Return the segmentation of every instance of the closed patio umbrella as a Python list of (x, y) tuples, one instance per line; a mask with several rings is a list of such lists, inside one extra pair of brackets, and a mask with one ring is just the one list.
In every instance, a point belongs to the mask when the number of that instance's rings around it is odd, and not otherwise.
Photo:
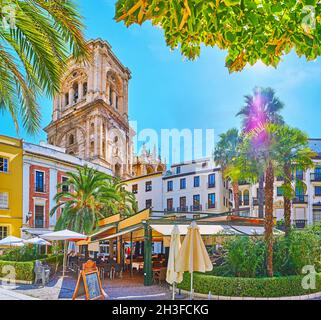
[(198, 226), (194, 220), (189, 227), (181, 248), (177, 262), (176, 267), (176, 272), (183, 272), (188, 271), (191, 275), (191, 300), (193, 297), (193, 272), (202, 272), (204, 273), (213, 269), (213, 266), (203, 241)]
[(63, 269), (63, 278), (65, 274), (66, 265), (67, 249), (67, 241), (73, 241), (84, 240), (88, 238), (87, 236), (82, 234), (78, 233), (68, 230), (63, 230), (61, 231), (54, 232), (43, 234), (45, 235), (41, 235), (41, 238), (51, 241), (64, 241), (64, 250)]
[(183, 278), (183, 273), (181, 272), (177, 272), (176, 269), (175, 265), (178, 258), (181, 247), (180, 234), (179, 229), (177, 225), (175, 225), (172, 231), (170, 243), (170, 248), (168, 262), (167, 269), (167, 273), (166, 280), (168, 283), (173, 285), (173, 301), (175, 298), (175, 284), (178, 283), (182, 282)]

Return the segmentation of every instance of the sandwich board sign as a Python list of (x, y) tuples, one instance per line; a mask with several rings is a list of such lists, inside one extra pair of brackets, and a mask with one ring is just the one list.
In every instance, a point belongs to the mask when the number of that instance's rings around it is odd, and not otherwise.
[(72, 300), (74, 300), (78, 297), (85, 296), (85, 300), (105, 300), (105, 293), (102, 287), (101, 281), (99, 276), (99, 272), (95, 262), (88, 260), (83, 266), (78, 278), (76, 288), (73, 295)]

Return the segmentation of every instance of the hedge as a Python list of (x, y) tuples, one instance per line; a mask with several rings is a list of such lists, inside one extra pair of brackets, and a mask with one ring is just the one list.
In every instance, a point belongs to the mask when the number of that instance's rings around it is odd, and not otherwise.
[[(306, 290), (302, 287), (301, 283), (303, 276), (292, 276), (268, 278), (248, 278), (226, 277), (222, 277), (205, 274), (194, 273), (194, 291), (197, 293), (208, 294), (210, 291), (212, 295), (242, 297), (285, 297), (305, 295), (317, 292), (321, 292), (321, 273), (316, 274), (316, 289), (312, 289)], [(178, 285), (178, 288), (189, 291), (190, 289), (190, 274), (185, 272), (183, 282)]]
[[(3, 272), (5, 266), (12, 266), (15, 268), (16, 276), (16, 280), (27, 281), (34, 281), (34, 271), (35, 261), (22, 262), (8, 261), (4, 261), (0, 260), (0, 278), (4, 278), (8, 274), (7, 272)], [(63, 259), (63, 255), (59, 255), (57, 256), (50, 256), (46, 258), (39, 260), (42, 262), (51, 266), (62, 265)]]

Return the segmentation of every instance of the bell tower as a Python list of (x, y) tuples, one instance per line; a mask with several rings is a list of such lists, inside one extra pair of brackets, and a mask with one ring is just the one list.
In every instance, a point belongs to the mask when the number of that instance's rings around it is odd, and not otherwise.
[(112, 51), (108, 42), (98, 39), (88, 42), (91, 55), (90, 62), (78, 62), (71, 58), (65, 73), (62, 78), (60, 91), (54, 99), (52, 121), (45, 129), (48, 136), (48, 143), (57, 146), (65, 148), (67, 153), (112, 169), (115, 175), (124, 178), (130, 178), (132, 171), (132, 139), (135, 134), (128, 124), (128, 83), (131, 77), (130, 71), (119, 60)]

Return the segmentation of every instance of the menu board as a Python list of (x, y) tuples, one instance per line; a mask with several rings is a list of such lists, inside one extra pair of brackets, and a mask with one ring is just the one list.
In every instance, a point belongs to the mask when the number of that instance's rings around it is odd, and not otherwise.
[(101, 283), (99, 276), (98, 268), (96, 266), (95, 262), (90, 260), (83, 265), (83, 269), (80, 273), (78, 279), (75, 291), (72, 299), (74, 300), (79, 297), (85, 296), (86, 300), (100, 300), (98, 299), (104, 300), (105, 296)]

